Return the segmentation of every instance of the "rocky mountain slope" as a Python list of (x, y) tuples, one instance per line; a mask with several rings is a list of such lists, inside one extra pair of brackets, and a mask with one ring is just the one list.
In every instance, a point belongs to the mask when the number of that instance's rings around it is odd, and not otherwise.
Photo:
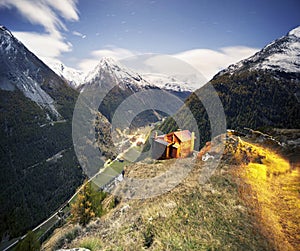
[[(185, 92), (173, 90), (164, 90), (151, 83), (146, 80), (139, 74), (110, 58), (102, 58), (98, 65), (85, 77), (84, 84), (79, 88), (81, 92), (84, 92), (93, 89), (96, 91), (101, 91), (106, 94), (99, 106), (99, 111), (111, 122), (116, 111), (125, 100), (130, 97), (133, 106), (137, 104), (145, 104), (145, 102), (150, 102), (154, 98), (150, 96), (156, 91), (157, 92), (163, 93), (167, 96), (172, 94), (184, 100), (190, 92)], [(148, 110), (148, 108), (143, 109), (141, 113), (137, 113), (131, 124), (134, 127), (143, 126), (162, 119), (166, 114), (154, 109), (150, 105)], [(130, 117), (130, 114), (123, 116), (125, 118)], [(130, 113), (135, 112), (133, 107)], [(125, 112), (130, 112), (129, 110)]]
[(83, 84), (85, 76), (85, 74), (81, 71), (74, 69), (70, 67), (65, 66), (63, 63), (59, 62), (54, 62), (56, 63), (49, 64), (49, 67), (59, 76), (65, 79), (69, 84), (69, 85), (75, 89), (76, 89)]
[(0, 199), (1, 203), (0, 214), (0, 236), (18, 236), (25, 233), (29, 229), (37, 225), (70, 196), (83, 179), (82, 171), (78, 164), (73, 148), (71, 133), (72, 114), (78, 93), (33, 54), (5, 28), (0, 26), (0, 108), (1, 112), (0, 121), (0, 167), (1, 171), (0, 186)]
[(99, 74), (101, 68), (110, 66), (115, 71), (116, 75), (119, 79), (125, 79), (133, 81), (134, 84), (146, 86), (149, 85), (154, 86), (167, 91), (172, 92), (176, 95), (185, 98), (193, 91), (197, 89), (195, 87), (196, 77), (192, 75), (181, 76), (183, 75), (175, 76), (170, 76), (165, 74), (159, 73), (139, 73), (121, 64), (115, 60), (108, 57), (104, 57), (95, 68), (91, 71), (87, 73), (82, 73), (84, 72), (66, 66), (60, 62), (49, 64), (49, 67), (54, 71), (60, 76), (68, 81), (71, 86), (76, 89), (81, 89), (88, 82), (89, 82)]
[(241, 61), (228, 67), (228, 68), (220, 72), (217, 76), (222, 75), (228, 73), (233, 73), (244, 70), (248, 69), (253, 70), (266, 70), (282, 72), (291, 73), (299, 73), (300, 65), (299, 50), (300, 52), (300, 27), (297, 27), (289, 32), (287, 35), (280, 38), (272, 42), (263, 48), (263, 49), (247, 59)]
[[(200, 101), (198, 97), (202, 95), (209, 89), (208, 85), (212, 85), (218, 94), (223, 105), (227, 123), (227, 128), (234, 129), (243, 129), (244, 127), (257, 128), (277, 127), (282, 128), (299, 128), (300, 122), (300, 60), (300, 38), (299, 34), (300, 26), (281, 38), (276, 40), (265, 47), (253, 56), (236, 64), (230, 66), (216, 75), (207, 85), (200, 89), (190, 96), (185, 103), (198, 123), (198, 127), (202, 137), (202, 145), (206, 141), (210, 139), (210, 126), (207, 114), (205, 108)], [(167, 131), (173, 130), (177, 127), (174, 121), (170, 117), (161, 127), (162, 130)], [(183, 107), (176, 115), (183, 119), (188, 115)], [(185, 125), (189, 129), (190, 122), (187, 118)]]

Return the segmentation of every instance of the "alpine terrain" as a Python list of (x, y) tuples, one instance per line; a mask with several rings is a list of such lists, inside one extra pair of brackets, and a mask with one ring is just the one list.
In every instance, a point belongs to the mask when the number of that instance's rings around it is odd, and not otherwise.
[[(213, 79), (207, 84), (213, 86), (218, 94), (223, 105), (228, 129), (244, 129), (245, 127), (255, 129), (264, 129), (277, 127), (282, 128), (299, 128), (300, 122), (300, 27), (297, 27), (286, 35), (276, 40), (268, 45), (251, 57), (230, 66), (213, 77)], [(210, 139), (210, 126), (205, 108), (197, 97), (203, 97), (208, 89), (207, 85), (198, 90), (186, 100), (186, 104), (189, 110), (191, 110), (198, 124), (199, 130), (202, 136), (202, 145)], [(165, 131), (171, 131), (177, 127), (170, 117), (160, 128)], [(185, 118), (184, 106), (177, 115)], [(189, 127), (190, 121), (186, 120), (186, 127)]]
[[(25, 250), (26, 245), (43, 250), (120, 250), (300, 250), (299, 172), (300, 98), (300, 26), (268, 45), (254, 55), (221, 71), (200, 89), (194, 90), (198, 83), (187, 84), (194, 76), (186, 73), (187, 80), (175, 75), (168, 76), (160, 73), (138, 73), (110, 58), (102, 58), (96, 67), (86, 75), (59, 63), (51, 66), (53, 71), (33, 54), (4, 27), (0, 25), (0, 166), (1, 170), (0, 209), (0, 233), (4, 241), (9, 240), (5, 247), (15, 246), (16, 250)], [(207, 106), (221, 108), (209, 95), (213, 88), (223, 105), (226, 121), (219, 122), (216, 110), (209, 110)], [(212, 118), (218, 127), (226, 129), (211, 139)], [(153, 158), (155, 151), (165, 153), (158, 159)], [(179, 127), (174, 120), (184, 122)], [(199, 140), (200, 146), (194, 147)]]
[(1, 112), (0, 121), (0, 167), (1, 171), (0, 190), (0, 235), (5, 239), (22, 235), (37, 225), (71, 196), (83, 179), (82, 171), (74, 153), (71, 132), (71, 123), (73, 110), (78, 94), (62, 79), (32, 53), (4, 27), (0, 25), (0, 108)]
[[(253, 56), (235, 64), (220, 72), (207, 84), (193, 93), (185, 102), (187, 108), (182, 106), (175, 115), (186, 123), (180, 129), (189, 129), (192, 124), (186, 109), (191, 111), (198, 125), (202, 148), (194, 150), (192, 156), (185, 158), (166, 158), (161, 159), (145, 158), (137, 163), (129, 163), (125, 157), (132, 154), (130, 150), (124, 152), (121, 159), (116, 159), (106, 166), (106, 174), (116, 169), (125, 171), (101, 190), (101, 199), (95, 195), (92, 182), (86, 185), (72, 206), (72, 215), (69, 222), (55, 231), (53, 235), (42, 244), (42, 250), (51, 250), (85, 248), (89, 250), (253, 250), (286, 250), (295, 251), (300, 249), (299, 227), (300, 223), (299, 193), (300, 163), (299, 154), (300, 116), (299, 112), (300, 78), (300, 26), (264, 48)], [(122, 71), (121, 66), (114, 66), (109, 62), (103, 61), (88, 82), (101, 88), (110, 83), (106, 77), (110, 74), (110, 78), (119, 80), (116, 93), (131, 94), (137, 89), (152, 87), (137, 74)], [(228, 129), (234, 129), (210, 139), (210, 119), (215, 117), (215, 113), (208, 115), (200, 100), (210, 101), (209, 84), (214, 87), (223, 105)], [(168, 145), (172, 145), (177, 125), (171, 117), (156, 125), (162, 131), (171, 133), (155, 138), (163, 151), (168, 152)], [(109, 99), (103, 112), (110, 118), (111, 114)], [(139, 149), (143, 147), (142, 143), (133, 145), (132, 149)], [(173, 185), (173, 189), (165, 191), (164, 187)], [(181, 174), (186, 174), (183, 179), (177, 180)], [(152, 196), (153, 192), (161, 191), (157, 196)], [(137, 138), (132, 137), (132, 142), (138, 142)], [(180, 141), (173, 146), (180, 148)], [(138, 194), (143, 196), (133, 199)], [(111, 98), (118, 97), (111, 94)]]
[[(78, 89), (84, 92), (87, 88), (95, 88), (98, 90), (108, 91), (99, 107), (99, 111), (111, 122), (116, 109), (120, 106), (120, 104), (130, 96), (134, 99), (136, 103), (143, 102), (147, 99), (151, 99), (151, 97), (147, 95), (147, 91), (152, 94), (151, 90), (155, 92), (161, 90), (167, 95), (174, 95), (183, 101), (191, 92), (188, 90), (182, 90), (177, 86), (173, 88), (164, 88), (164, 86), (159, 87), (151, 82), (149, 82), (139, 74), (110, 58), (106, 58), (104, 57), (94, 69), (90, 72), (86, 76), (83, 84)], [(135, 127), (143, 126), (162, 119), (165, 114), (151, 108), (137, 115), (132, 122), (132, 126)], [(142, 99), (132, 94), (145, 92)]]
[(65, 79), (69, 84), (69, 85), (75, 89), (76, 89), (81, 85), (82, 85), (84, 81), (85, 75), (82, 71), (77, 70), (70, 67), (65, 66), (63, 63), (59, 62), (55, 62), (53, 63), (48, 65), (57, 75)]

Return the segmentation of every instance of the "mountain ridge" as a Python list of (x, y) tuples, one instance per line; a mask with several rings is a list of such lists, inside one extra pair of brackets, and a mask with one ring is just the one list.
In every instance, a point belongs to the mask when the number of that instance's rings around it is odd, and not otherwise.
[[(300, 107), (299, 103), (300, 97), (300, 63), (300, 37), (294, 35), (294, 33), (298, 34), (299, 27), (286, 35), (265, 46), (262, 50), (247, 59), (241, 61), (221, 71), (217, 74), (203, 87), (197, 90), (187, 99), (185, 103), (187, 107), (192, 113), (198, 124), (198, 128), (202, 136), (202, 140), (201, 145), (210, 140), (210, 124), (207, 112), (198, 97), (202, 95), (208, 89), (208, 85), (212, 85), (216, 91), (223, 105), (226, 118), (227, 128), (241, 130), (245, 127), (256, 129), (261, 129), (269, 127), (288, 128), (299, 128), (300, 122)], [(166, 132), (174, 130), (177, 128), (175, 121), (169, 117), (160, 127), (161, 130)], [(273, 68), (271, 64), (266, 68), (266, 63), (274, 55), (280, 54), (283, 55)], [(183, 120), (188, 115), (183, 107), (175, 114)], [(276, 66), (282, 61), (294, 66), (294, 68), (288, 67), (280, 70)], [(190, 121), (188, 119), (185, 124), (186, 128), (189, 128)], [(293, 55), (298, 55), (295, 61)]]
[(76, 89), (84, 83), (85, 74), (83, 72), (70, 67), (68, 67), (61, 62), (58, 61), (58, 62), (49, 63), (49, 67), (59, 76), (65, 79), (69, 84), (72, 88)]
[[(74, 90), (62, 79), (53, 72), (50, 68), (31, 52), (5, 27), (0, 26), (0, 108), (1, 112), (0, 121), (0, 169), (2, 174), (0, 182), (1, 186), (0, 199), (2, 205), (0, 209), (0, 235), (14, 237), (23, 235), (30, 229), (40, 223), (42, 219), (46, 218), (72, 194), (84, 178), (74, 152), (71, 131), (72, 116), (78, 93)], [(57, 153), (61, 153), (58, 158), (53, 158)]]
[(232, 73), (243, 69), (250, 66), (250, 69), (257, 70), (262, 69), (280, 71), (292, 73), (300, 72), (300, 61), (299, 57), (300, 43), (300, 25), (289, 32), (285, 35), (273, 41), (267, 45), (261, 50), (256, 53), (252, 56), (246, 59), (242, 60), (237, 63), (231, 65), (227, 68), (221, 71), (214, 76), (216, 77), (228, 73)]
[(180, 76), (178, 80), (178, 76), (169, 76), (165, 74), (157, 73), (140, 73), (136, 71), (131, 69), (118, 61), (110, 57), (102, 57), (99, 61), (97, 65), (90, 71), (85, 73), (70, 67), (68, 67), (61, 62), (51, 63), (50, 62), (49, 66), (56, 74), (67, 80), (71, 87), (81, 90), (86, 84), (96, 78), (100, 70), (105, 67), (106, 69), (110, 68), (111, 73), (112, 71), (120, 73), (115, 75), (119, 78), (126, 79), (130, 80), (134, 82), (139, 86), (145, 87), (146, 86), (151, 86), (154, 88), (158, 87), (159, 88), (167, 91), (179, 93), (190, 93), (194, 90), (193, 87), (189, 86), (189, 80), (187, 76), (184, 80), (179, 80), (184, 77)]

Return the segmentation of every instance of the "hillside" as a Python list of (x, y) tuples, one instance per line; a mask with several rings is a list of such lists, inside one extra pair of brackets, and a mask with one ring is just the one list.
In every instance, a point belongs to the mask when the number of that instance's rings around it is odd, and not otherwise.
[(83, 175), (75, 155), (73, 148), (71, 129), (72, 114), (78, 93), (71, 88), (10, 33), (5, 27), (0, 26), (0, 108), (1, 112), (0, 121), (0, 167), (1, 171), (0, 186), (0, 200), (1, 204), (0, 213), (0, 235), (5, 239), (22, 235), (37, 225), (66, 200), (83, 180)]
[[(199, 131), (203, 137), (202, 145), (210, 139), (210, 126), (207, 112), (198, 97), (202, 97), (209, 89), (209, 85), (214, 87), (223, 105), (224, 111), (226, 118), (227, 128), (234, 129), (243, 129), (244, 127), (265, 129), (274, 127), (283, 128), (299, 128), (300, 122), (300, 105), (299, 101), (300, 89), (300, 46), (299, 27), (283, 37), (273, 42), (251, 57), (236, 64), (230, 66), (216, 75), (207, 85), (199, 89), (188, 98), (185, 103), (187, 107), (182, 107), (175, 117), (179, 118), (184, 121), (187, 118), (183, 128), (189, 128), (191, 122), (188, 118), (187, 111), (191, 111), (198, 124)], [(171, 131), (178, 127), (170, 117), (159, 127), (163, 131)]]
[[(117, 110), (122, 106), (126, 106), (126, 102), (130, 102), (128, 110), (124, 110), (122, 129), (126, 128), (128, 124), (135, 128), (147, 125), (147, 124), (157, 122), (167, 115), (157, 109), (153, 109), (154, 105), (155, 105), (154, 96), (159, 94), (167, 97), (173, 95), (182, 101), (191, 93), (188, 91), (184, 91), (173, 89), (161, 89), (152, 83), (147, 81), (138, 73), (128, 68), (116, 61), (110, 58), (102, 58), (99, 63), (86, 77), (83, 84), (79, 88), (82, 94), (91, 93), (90, 99), (96, 92), (99, 100), (99, 110), (111, 123)], [(141, 112), (136, 113), (140, 108)], [(133, 114), (134, 116), (131, 121)]]
[[(172, 190), (156, 197), (139, 200), (129, 200), (125, 198), (119, 198), (116, 206), (111, 208), (113, 197), (109, 196), (103, 203), (108, 211), (106, 215), (92, 222), (85, 227), (71, 224), (67, 224), (56, 232), (48, 241), (43, 244), (42, 250), (55, 250), (59, 248), (67, 248), (84, 247), (93, 250), (297, 250), (300, 244), (297, 235), (300, 223), (297, 192), (299, 175), (299, 170), (289, 164), (280, 153), (282, 148), (268, 145), (267, 141), (262, 143), (254, 138), (240, 140), (234, 136), (230, 136), (225, 146), (225, 151), (221, 162), (210, 178), (208, 183), (202, 184), (200, 179), (214, 164), (214, 160), (204, 161), (197, 160), (185, 179)], [(183, 159), (179, 161), (169, 160), (158, 161), (150, 160), (130, 166), (126, 170), (125, 180), (116, 187), (117, 190), (126, 189), (127, 182), (130, 178), (147, 179), (156, 177), (165, 172), (173, 165), (188, 172), (191, 164), (191, 159)], [(282, 185), (287, 189), (279, 189)]]

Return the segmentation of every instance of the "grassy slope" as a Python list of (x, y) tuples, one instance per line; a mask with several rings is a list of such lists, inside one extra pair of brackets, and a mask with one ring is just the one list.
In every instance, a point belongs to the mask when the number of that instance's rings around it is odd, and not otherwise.
[[(92, 250), (141, 250), (145, 249), (156, 250), (282, 250), (282, 247), (290, 247), (286, 250), (297, 250), (296, 234), (298, 228), (296, 224), (298, 218), (290, 212), (290, 218), (294, 223), (294, 228), (288, 233), (288, 229), (282, 230), (279, 235), (270, 224), (280, 224), (280, 216), (283, 220), (288, 211), (287, 207), (282, 211), (274, 209), (278, 205), (279, 199), (273, 204), (264, 203), (259, 199), (260, 193), (258, 187), (260, 183), (255, 186), (255, 180), (250, 180), (241, 174), (257, 165), (257, 156), (253, 155), (252, 163), (247, 165), (245, 160), (250, 160), (244, 155), (236, 155), (240, 150), (227, 148), (225, 159), (221, 163), (208, 182), (204, 185), (199, 185), (199, 176), (205, 167), (213, 162), (197, 162), (189, 175), (174, 189), (167, 193), (153, 198), (141, 200), (124, 200), (101, 219), (91, 223), (87, 228), (82, 229), (72, 236), (74, 240), (64, 246), (67, 247), (86, 247)], [(172, 160), (149, 163), (141, 163), (126, 169), (126, 176), (144, 178), (153, 177), (169, 168)], [(58, 243), (56, 239), (60, 239), (60, 244), (67, 243), (66, 236), (74, 232), (77, 227), (68, 224), (57, 232), (44, 246), (44, 250), (49, 250)], [(269, 216), (266, 212), (272, 213), (278, 222), (267, 221)], [(292, 204), (296, 205), (300, 200), (293, 196)], [(292, 188), (291, 183), (286, 186)], [(120, 210), (128, 205), (125, 210)], [(275, 156), (271, 155), (269, 160)], [(241, 152), (245, 151), (241, 147)], [(267, 168), (272, 168), (272, 164)]]
[(300, 202), (299, 198), (300, 184), (300, 167), (299, 162), (291, 165), (289, 161), (276, 152), (258, 144), (246, 142), (241, 140), (239, 145), (240, 151), (236, 154), (240, 159), (242, 155), (248, 155), (251, 160), (249, 164), (239, 169), (238, 176), (251, 186), (251, 190), (248, 191), (247, 196), (243, 198), (247, 203), (256, 204), (254, 211), (261, 224), (262, 231), (274, 244), (277, 250), (299, 250), (300, 246), (300, 236), (299, 232), (300, 220)]
[[(214, 162), (197, 162), (192, 170), (182, 183), (169, 192), (153, 198), (141, 200), (124, 200), (103, 217), (91, 223), (85, 228), (68, 224), (61, 229), (57, 230), (55, 235), (44, 245), (42, 250), (53, 250), (53, 247), (85, 247), (91, 250), (236, 250), (299, 250), (300, 245), (299, 240), (300, 211), (299, 204), (299, 165), (294, 162), (292, 166), (277, 152), (272, 148), (245, 141), (235, 141), (228, 143), (221, 163), (208, 182), (204, 185), (199, 185), (199, 177), (205, 168), (210, 166)], [(137, 164), (126, 169), (126, 176), (140, 179), (153, 177), (166, 170), (174, 163), (173, 159), (165, 161), (152, 161)], [(106, 204), (110, 204), (112, 196), (107, 198)], [(121, 183), (121, 187), (126, 187), (126, 183)], [(185, 165), (184, 159), (181, 164)]]

